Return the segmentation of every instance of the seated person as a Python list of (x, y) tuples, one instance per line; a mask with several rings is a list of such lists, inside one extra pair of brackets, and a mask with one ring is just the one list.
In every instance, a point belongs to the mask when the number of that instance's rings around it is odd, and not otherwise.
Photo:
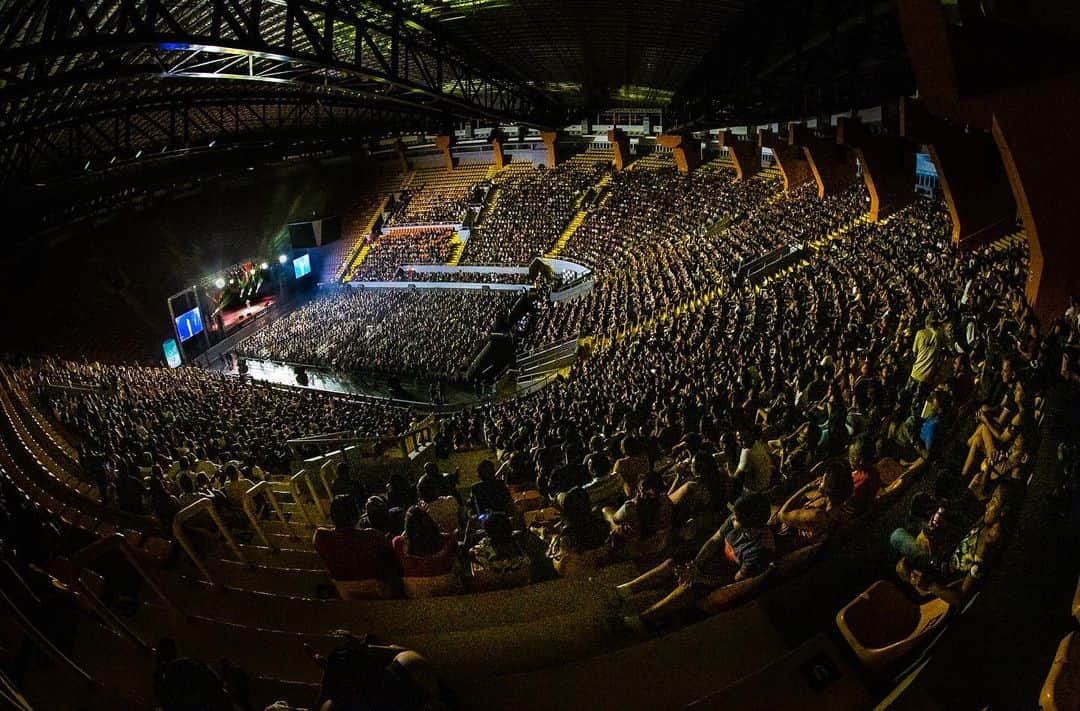
[(330, 504), (330, 514), (333, 525), (332, 529), (320, 527), (314, 533), (313, 544), (336, 582), (373, 581), (375, 585), (369, 586), (373, 597), (391, 597), (397, 592), (401, 571), (394, 550), (383, 533), (370, 528), (357, 529), (360, 516), (356, 502), (348, 495), (337, 495)]
[(458, 589), (454, 576), (457, 566), (457, 543), (452, 535), (442, 532), (432, 518), (419, 506), (413, 506), (406, 512), (404, 532), (393, 539), (392, 544), (398, 559), (406, 585), (406, 591), (410, 591), (410, 579), (443, 578), (446, 585), (438, 584), (436, 594)]
[(452, 695), (443, 685), (425, 658), (415, 652), (398, 647), (370, 645), (350, 635), (327, 656), (315, 655), (315, 662), (324, 669), (317, 707), (318, 711), (350, 711), (356, 709), (411, 711), (452, 707)]
[(417, 502), (416, 494), (416, 490), (402, 474), (394, 472), (388, 479), (385, 494), (388, 506), (391, 510), (398, 509), (402, 512), (406, 511)]
[(983, 462), (987, 463), (998, 473), (1009, 473), (1015, 467), (1020, 465), (1026, 453), (1022, 425), (1024, 416), (1019, 413), (1013, 416), (1006, 427), (1001, 427), (982, 410), (975, 414), (979, 424), (967, 442), (969, 449), (962, 472), (963, 478), (967, 479), (973, 475), (976, 466)]
[(561, 497), (561, 515), (547, 550), (547, 555), (552, 561), (557, 572), (565, 577), (596, 568), (607, 562), (610, 552), (608, 544), (610, 529), (604, 519), (593, 512), (588, 494), (582, 487), (575, 487)]
[(417, 490), (419, 501), (418, 506), (428, 513), (443, 533), (452, 534), (458, 529), (460, 518), (460, 506), (455, 498), (445, 494), (444, 483), (438, 474), (427, 473), (422, 476), (417, 484)]
[(587, 493), (591, 502), (598, 504), (617, 501), (623, 495), (624, 487), (623, 480), (612, 472), (610, 462), (605, 455), (591, 457), (587, 458), (587, 467), (590, 479), (583, 487)]
[(562, 452), (565, 463), (560, 465), (556, 465), (547, 480), (539, 487), (542, 493), (551, 498), (565, 492), (574, 487), (586, 484), (590, 479), (587, 468), (582, 462), (583, 458), (578, 445), (571, 441), (566, 441), (563, 446)]
[(1001, 479), (997, 483), (981, 517), (960, 540), (950, 554), (942, 560), (921, 561), (907, 558), (900, 559), (896, 569), (898, 576), (921, 593), (933, 594), (952, 606), (961, 605), (985, 576), (988, 566), (993, 564), (1003, 548), (1006, 538), (1006, 527), (1014, 510), (1019, 506), (1022, 485), (1012, 479)]
[(776, 547), (772, 531), (768, 527), (771, 509), (767, 498), (761, 494), (747, 494), (735, 502), (732, 523), (727, 532), (717, 531), (701, 548), (695, 557), (686, 564), (677, 564), (674, 559), (669, 559), (635, 579), (615, 588), (620, 601), (629, 601), (640, 592), (665, 587), (675, 582), (675, 588), (663, 598), (638, 615), (623, 620), (629, 626), (640, 629), (641, 623), (651, 625), (669, 618), (719, 587), (764, 573), (774, 559)]
[(790, 497), (776, 514), (776, 520), (784, 526), (794, 530), (796, 548), (821, 542), (825, 537), (850, 521), (851, 509), (844, 506), (854, 491), (852, 474), (847, 465), (831, 459), (821, 480), (806, 485)]
[(619, 477), (623, 483), (624, 492), (627, 497), (632, 497), (637, 488), (639, 481), (651, 473), (651, 468), (645, 447), (637, 436), (627, 435), (622, 439), (620, 450), (623, 456), (614, 463), (613, 473)]
[(512, 493), (535, 489), (535, 475), (526, 455), (520, 451), (513, 451), (499, 469), (496, 476), (503, 481)]
[(710, 531), (715, 529), (727, 516), (728, 490), (727, 477), (721, 472), (712, 454), (704, 449), (698, 449), (691, 458), (689, 475), (684, 475), (682, 471), (678, 471), (669, 488), (668, 495), (674, 507), (675, 519), (681, 523), (693, 519), (706, 525)]
[(529, 583), (531, 560), (524, 547), (515, 535), (510, 518), (503, 512), (490, 512), (482, 516), (483, 538), (468, 551), (468, 560), (475, 590), (489, 590), (515, 587)]
[(943, 432), (941, 394), (935, 390), (927, 399), (925, 420), (914, 415), (901, 426), (896, 436), (895, 443), (898, 447), (898, 458), (905, 469), (902, 476), (907, 476), (920, 470), (930, 461), (938, 456)]
[(787, 480), (801, 480), (820, 459), (817, 453), (821, 432), (817, 424), (807, 420), (790, 436), (770, 443), (778, 454), (780, 474)]
[[(397, 516), (391, 513), (384, 496), (375, 495), (368, 498), (364, 506), (364, 512), (360, 523), (361, 527), (373, 529), (386, 536), (391, 537), (401, 532), (403, 525), (403, 516)], [(400, 509), (395, 509), (394, 512), (400, 512)]]
[(323, 466), (333, 468), (335, 475), (331, 484), (331, 489), (334, 494), (350, 494), (354, 500), (360, 502), (368, 499), (367, 488), (351, 467), (347, 458), (342, 458), (340, 461)]
[(613, 543), (616, 549), (633, 558), (662, 550), (667, 544), (672, 525), (673, 506), (660, 477), (650, 475), (638, 480), (636, 494), (617, 510), (610, 506), (603, 509), (603, 514), (612, 529)]
[(995, 421), (999, 427), (1005, 424), (1011, 416), (1017, 412), (1017, 403), (1022, 401), (1024, 394), (1024, 389), (1016, 369), (1016, 363), (1012, 357), (1006, 357), (1001, 361), (999, 377), (990, 379), (989, 387), (984, 401), (980, 408), (980, 412), (988, 419)]
[[(611, 474), (612, 464), (606, 450), (606, 443), (602, 436), (596, 435), (591, 438), (589, 442), (589, 451), (584, 458), (584, 462), (593, 478), (600, 478), (605, 477)], [(593, 464), (595, 459), (595, 467)]]
[(475, 515), (480, 515), (494, 511), (513, 513), (513, 500), (509, 490), (504, 482), (496, 478), (496, 471), (493, 463), (487, 459), (483, 459), (477, 466), (477, 474), (478, 482), (471, 487), (470, 505)]
[(224, 469), (226, 480), (223, 490), (229, 502), (236, 511), (242, 511), (244, 494), (256, 484), (249, 479), (241, 477), (239, 468), (233, 464), (228, 464)]
[(857, 517), (865, 513), (873, 506), (881, 486), (881, 479), (875, 463), (875, 448), (873, 440), (869, 436), (864, 434), (853, 441), (848, 449), (848, 463), (850, 467), (854, 491), (844, 504), (849, 509), (851, 518)]

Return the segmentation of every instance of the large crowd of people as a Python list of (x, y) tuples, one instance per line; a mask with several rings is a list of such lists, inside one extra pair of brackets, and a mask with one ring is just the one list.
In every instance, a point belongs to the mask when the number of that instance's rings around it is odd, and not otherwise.
[(312, 300), (243, 341), (235, 350), (239, 356), (330, 368), (345, 372), (460, 379), (486, 335), (509, 311), (519, 292), (504, 290), (471, 291), (436, 289), (360, 289), (348, 287), (328, 287)]
[(517, 284), (524, 285), (529, 283), (528, 273), (510, 273), (486, 271), (419, 271), (411, 269), (402, 269), (395, 274), (394, 281), (419, 282), (482, 283), (493, 284)]
[(397, 230), (384, 235), (377, 235), (370, 238), (367, 254), (361, 263), (355, 267), (351, 280), (360, 281), (391, 281), (400, 266), (412, 264), (442, 264), (448, 262), (456, 249), (453, 230), (448, 228), (435, 229), (425, 228)]
[[(444, 415), (432, 445), (440, 460), (457, 450), (485, 449), (470, 487), (432, 462), (412, 479), (397, 472), (377, 484), (342, 462), (336, 470), (327, 526), (315, 530), (313, 542), (343, 597), (419, 597), (514, 587), (558, 576), (586, 576), (615, 560), (647, 561), (642, 573), (608, 591), (612, 624), (642, 633), (673, 625), (732, 583), (767, 576), (777, 561), (830, 540), (851, 538), (865, 519), (883, 513), (883, 497), (922, 476), (932, 483), (878, 549), (895, 559), (897, 576), (914, 591), (959, 606), (997, 564), (1026, 493), (1047, 392), (1059, 379), (1080, 382), (1072, 352), (1080, 345), (1080, 307), (1042, 328), (1024, 299), (1025, 250), (959, 252), (950, 244), (950, 217), (941, 202), (921, 199), (879, 223), (860, 222), (868, 198), (860, 184), (821, 200), (805, 185), (783, 196), (769, 178), (736, 183), (724, 169), (683, 176), (665, 168), (621, 173), (563, 250), (566, 257), (591, 265), (598, 279), (590, 295), (548, 310), (533, 341), (537, 345), (581, 334), (600, 335), (562, 378), (531, 394)], [(16, 381), (73, 437), (93, 467), (105, 505), (166, 520), (177, 508), (205, 496), (228, 507), (254, 480), (289, 471), (288, 439), (335, 429), (390, 436), (414, 424), (409, 411), (312, 392), (274, 388), (194, 368), (176, 370), (68, 362), (45, 358), (16, 369)], [(358, 371), (455, 377), (465, 369), (487, 330), (510, 310), (516, 292), (337, 288), (326, 291), (240, 345), (240, 355)], [(535, 252), (547, 225), (509, 214), (476, 246), (475, 259), (520, 260)], [(527, 179), (504, 187), (499, 204), (509, 211), (557, 210), (543, 191), (556, 192), (555, 171), (536, 177), (536, 195), (525, 197)], [(744, 282), (732, 277), (740, 264), (791, 244), (803, 250), (791, 267)], [(594, 175), (568, 176), (571, 194)], [(721, 297), (701, 301), (700, 294), (720, 288)], [(535, 227), (526, 243), (507, 244)]]
[(406, 431), (413, 417), (407, 410), (316, 391), (275, 387), (198, 368), (174, 369), (72, 362), (48, 358), (28, 363), (15, 375), (25, 389), (36, 396), (41, 407), (73, 437), (86, 462), (93, 462), (93, 475), (102, 500), (134, 513), (153, 513), (156, 489), (178, 496), (181, 504), (191, 502), (197, 492), (228, 484), (226, 466), (231, 463), (238, 474), (252, 480), (289, 472), (292, 461), (288, 440), (327, 432), (350, 431), (367, 436), (390, 436)]
[[(551, 305), (532, 341), (538, 346), (576, 336), (609, 333), (651, 319), (710, 289), (729, 287), (737, 266), (782, 245), (794, 244), (810, 236), (820, 237), (861, 214), (866, 196), (861, 186), (855, 186), (839, 195), (819, 201), (809, 186), (801, 186), (788, 195), (778, 195), (778, 182), (765, 178), (733, 184), (731, 172), (724, 170), (681, 176), (672, 170), (635, 171), (614, 181), (610, 198), (591, 214), (563, 249), (562, 256), (594, 266), (596, 286), (585, 298)], [(789, 231), (787, 224), (803, 225)]]
[(471, 264), (524, 265), (550, 248), (577, 210), (577, 205), (590, 186), (594, 185), (609, 167), (594, 164), (564, 164), (551, 169), (537, 168), (509, 173), (507, 179), (495, 182), (494, 209), (485, 213), (470, 238), (462, 257), (462, 263)]

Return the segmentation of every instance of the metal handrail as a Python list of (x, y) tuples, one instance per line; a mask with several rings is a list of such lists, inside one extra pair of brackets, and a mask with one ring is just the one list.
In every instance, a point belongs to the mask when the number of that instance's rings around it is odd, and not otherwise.
[(279, 550), (269, 540), (259, 522), (254, 509), (254, 500), (261, 494), (265, 496), (290, 537), (295, 539), (296, 537), (284, 515), (274, 490), (270, 481), (261, 481), (243, 493), (242, 506), (254, 531), (266, 546), (274, 551)]
[(166, 592), (161, 588), (139, 560), (132, 547), (121, 532), (103, 537), (76, 552), (70, 559), (71, 563), (79, 568), (84, 568), (91, 562), (112, 551), (119, 551), (143, 579), (154, 594), (175, 614), (180, 616), (184, 614)]
[(290, 489), (296, 504), (304, 518), (312, 526), (318, 526), (320, 522), (309, 511), (300, 491), (300, 481), (305, 483), (320, 518), (325, 519), (327, 514), (318, 495), (310, 474), (307, 469), (301, 469), (298, 473), (292, 476), (289, 480)]
[[(336, 459), (327, 459), (319, 469), (319, 477), (327, 496), (328, 500), (332, 501), (334, 497), (334, 493), (327, 473), (332, 469), (333, 479), (336, 480), (338, 475), (338, 465)], [(342, 458), (346, 457), (343, 449), (342, 451)]]
[(4, 592), (0, 590), (0, 600), (10, 613), (15, 624), (22, 629), (36, 646), (49, 657), (58, 663), (68, 668), (87, 684), (93, 686), (100, 686), (99, 682), (55, 646), (25, 615), (18, 607)]
[(198, 514), (205, 511), (213, 521), (235, 556), (242, 563), (246, 565), (247, 561), (228, 528), (215, 508), (211, 499), (207, 497), (203, 497), (177, 512), (174, 517), (172, 528), (175, 538), (203, 575), (212, 585), (217, 586), (218, 584), (202, 559), (193, 548), (183, 528), (187, 521)]

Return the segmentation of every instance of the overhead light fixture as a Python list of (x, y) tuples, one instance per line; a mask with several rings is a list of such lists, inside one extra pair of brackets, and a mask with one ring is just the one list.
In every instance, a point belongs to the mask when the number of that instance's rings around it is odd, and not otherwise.
[(216, 288), (221, 289), (225, 287), (226, 283), (224, 278), (218, 277), (214, 283)]
[(260, 269), (265, 270), (267, 270), (269, 266), (267, 262), (263, 261), (260, 265)]
[(285, 264), (287, 261), (287, 256), (284, 254), (280, 254), (278, 260), (279, 264)]

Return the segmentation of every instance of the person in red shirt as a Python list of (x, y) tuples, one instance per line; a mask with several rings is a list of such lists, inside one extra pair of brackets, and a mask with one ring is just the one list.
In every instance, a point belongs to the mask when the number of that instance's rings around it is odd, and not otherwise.
[(336, 496), (331, 503), (330, 512), (333, 528), (329, 529), (320, 527), (314, 532), (313, 543), (335, 581), (379, 580), (396, 587), (402, 574), (394, 550), (383, 533), (371, 528), (356, 528), (360, 518), (359, 509), (351, 495), (345, 494)]
[(849, 448), (848, 454), (849, 464), (852, 470), (853, 491), (844, 504), (850, 517), (856, 517), (868, 511), (873, 505), (881, 486), (881, 479), (875, 464), (875, 448), (873, 442), (865, 437), (859, 437), (854, 440)]

